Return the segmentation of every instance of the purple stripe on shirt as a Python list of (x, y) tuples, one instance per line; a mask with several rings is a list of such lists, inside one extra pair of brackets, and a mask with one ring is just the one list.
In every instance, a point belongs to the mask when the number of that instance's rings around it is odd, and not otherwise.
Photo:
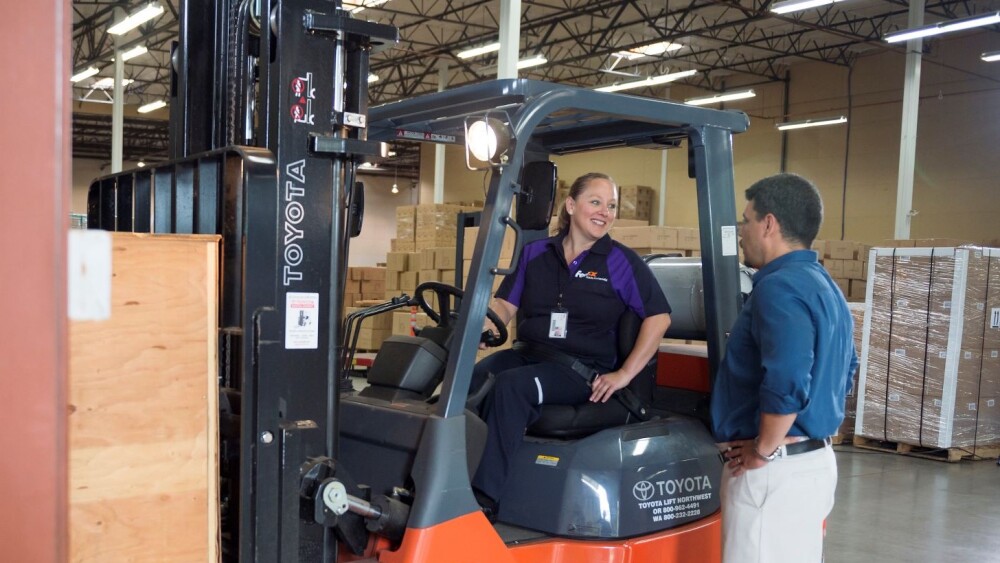
[(509, 293), (506, 297), (500, 296), (499, 291), (497, 296), (507, 301), (516, 307), (520, 307), (520, 301), (524, 286), (527, 263), (536, 258), (545, 252), (551, 239), (542, 239), (544, 240), (535, 241), (524, 246), (516, 269), (514, 282)]
[(618, 294), (624, 303), (636, 313), (640, 318), (645, 319), (646, 315), (634, 272), (626, 254), (619, 248), (613, 247), (609, 253), (607, 261), (610, 281), (612, 287)]

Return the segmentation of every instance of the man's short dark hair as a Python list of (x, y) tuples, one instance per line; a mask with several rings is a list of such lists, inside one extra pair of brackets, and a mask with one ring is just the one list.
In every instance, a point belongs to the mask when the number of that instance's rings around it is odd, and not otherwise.
[(745, 191), (746, 200), (753, 202), (758, 218), (762, 218), (768, 214), (774, 215), (780, 225), (782, 234), (786, 241), (799, 243), (808, 248), (815, 239), (823, 220), (823, 206), (821, 197), (816, 186), (804, 178), (795, 174), (782, 173), (764, 178), (755, 183)]

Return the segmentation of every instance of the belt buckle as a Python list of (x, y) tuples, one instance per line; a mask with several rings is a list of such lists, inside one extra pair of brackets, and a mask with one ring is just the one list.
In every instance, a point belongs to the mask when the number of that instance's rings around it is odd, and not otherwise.
[(782, 459), (788, 457), (787, 449), (785, 444), (781, 444), (783, 445), (780, 445), (777, 451), (777, 459)]

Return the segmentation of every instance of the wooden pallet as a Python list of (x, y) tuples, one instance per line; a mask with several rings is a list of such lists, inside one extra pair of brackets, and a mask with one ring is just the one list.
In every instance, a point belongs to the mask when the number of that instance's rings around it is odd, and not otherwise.
[(852, 444), (853, 434), (842, 434), (838, 433), (831, 437), (831, 443), (834, 445), (848, 444)]
[(853, 442), (854, 446), (861, 448), (922, 458), (953, 463), (965, 459), (996, 459), (1000, 454), (1000, 445), (980, 446), (961, 448), (931, 448), (902, 443), (872, 439), (854, 435)]

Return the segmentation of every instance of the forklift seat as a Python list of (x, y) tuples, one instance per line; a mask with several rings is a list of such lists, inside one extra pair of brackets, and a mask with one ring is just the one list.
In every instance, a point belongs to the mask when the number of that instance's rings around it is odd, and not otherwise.
[[(540, 417), (526, 430), (528, 435), (543, 438), (572, 439), (581, 438), (605, 429), (629, 423), (640, 422), (619, 400), (613, 398), (604, 403), (595, 403), (587, 402), (576, 405), (542, 405)], [(628, 310), (620, 317), (617, 334), (618, 360), (620, 365), (628, 356), (634, 346), (642, 321), (634, 312)], [(656, 373), (656, 353), (652, 358), (627, 386), (639, 401), (648, 408), (652, 402)]]

